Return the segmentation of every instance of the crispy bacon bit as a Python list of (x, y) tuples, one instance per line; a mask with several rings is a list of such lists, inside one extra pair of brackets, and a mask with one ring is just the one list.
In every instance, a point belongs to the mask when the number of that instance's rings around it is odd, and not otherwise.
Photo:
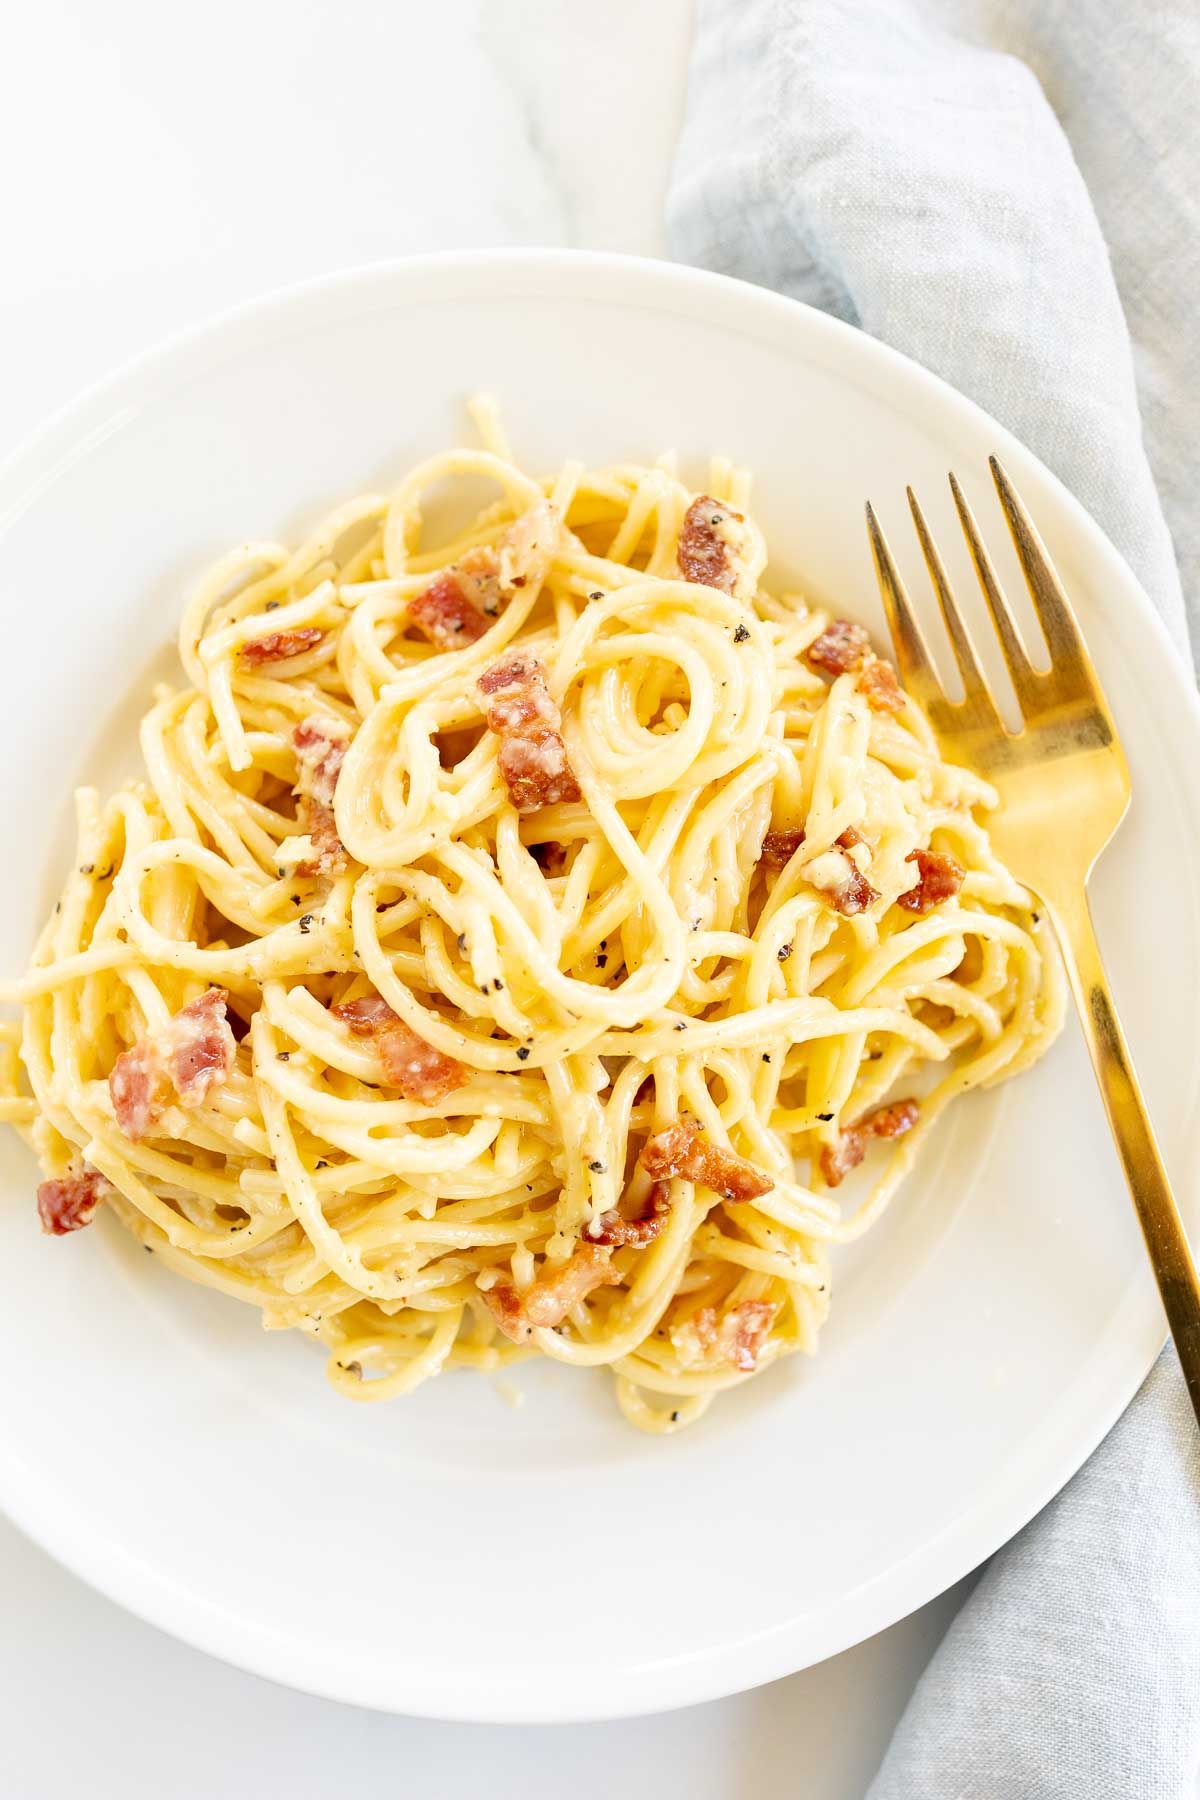
[(193, 1107), (202, 1103), (213, 1088), (225, 1080), (233, 1065), (236, 1044), (227, 1021), (227, 994), (221, 989), (211, 988), (181, 1008), (163, 1034), (169, 1077), (184, 1107)]
[(385, 1080), (407, 1099), (418, 1104), (435, 1105), (469, 1079), (465, 1066), (440, 1051), (416, 1033), (398, 1017), (381, 995), (374, 994), (331, 1007), (332, 1014), (347, 1025), (353, 1036), (375, 1041)]
[(835, 909), (845, 917), (854, 916), (864, 911), (879, 897), (862, 872), (844, 848), (833, 848), (814, 857), (802, 867), (804, 880), (824, 894)]
[(454, 567), (442, 572), (409, 603), (407, 618), (438, 650), (452, 650), (477, 641), (490, 627), (491, 621), (475, 604)]
[(137, 1141), (144, 1137), (160, 1116), (166, 1101), (159, 1057), (151, 1040), (143, 1039), (118, 1057), (109, 1078), (110, 1098), (118, 1125), (131, 1140)]
[(834, 619), (808, 648), (805, 654), (810, 665), (837, 676), (861, 666), (870, 649), (869, 635), (862, 625), (845, 619)]
[(479, 546), (438, 574), (408, 605), (408, 621), (440, 650), (457, 649), (482, 637), (507, 601), (527, 586), (540, 586), (549, 570), (557, 540), (559, 514), (551, 502), (544, 500), (534, 505), (508, 528), (496, 546)]
[(577, 1248), (566, 1262), (551, 1266), (521, 1295), (509, 1284), (501, 1284), (483, 1293), (483, 1298), (502, 1332), (515, 1343), (527, 1342), (535, 1328), (551, 1328), (561, 1323), (571, 1309), (597, 1287), (620, 1284), (621, 1276), (612, 1265), (607, 1250), (598, 1244), (585, 1244)]
[[(478, 690), (493, 703), (488, 708), (490, 725), (494, 714), (496, 722), (491, 727), (499, 733), (515, 731), (539, 723), (554, 723), (558, 716), (557, 707), (546, 687), (545, 670), (538, 658), (517, 652), (506, 660), (491, 665), (478, 679)], [(497, 694), (503, 695), (500, 700), (492, 699)]]
[(663, 1229), (670, 1210), (668, 1183), (656, 1180), (651, 1187), (641, 1212), (634, 1218), (624, 1218), (616, 1209), (605, 1212), (596, 1223), (587, 1229), (586, 1236), (592, 1242), (604, 1246), (617, 1247), (628, 1245), (643, 1247), (657, 1237)]
[(498, 765), (513, 802), (519, 812), (530, 812), (546, 805), (579, 800), (580, 791), (567, 757), (564, 743), (557, 731), (536, 739), (524, 736), (503, 741), (498, 756)]
[(648, 1140), (641, 1153), (641, 1165), (654, 1182), (680, 1176), (707, 1187), (727, 1201), (745, 1202), (769, 1192), (775, 1184), (751, 1164), (702, 1137), (696, 1124), (678, 1121)]
[(37, 1189), (37, 1205), (43, 1231), (51, 1235), (64, 1235), (82, 1228), (90, 1223), (100, 1203), (115, 1192), (111, 1182), (89, 1165), (85, 1163), (64, 1177), (43, 1181)]
[(545, 877), (555, 877), (565, 870), (567, 852), (563, 844), (553, 841), (548, 841), (531, 846), (531, 852)]
[(778, 869), (784, 868), (798, 849), (805, 841), (805, 831), (801, 828), (768, 832), (764, 838), (759, 860), (769, 868)]
[(752, 1373), (756, 1369), (759, 1354), (768, 1336), (777, 1309), (773, 1304), (761, 1301), (745, 1301), (721, 1314), (712, 1306), (703, 1308), (671, 1332), (671, 1340), (685, 1368), (724, 1362), (744, 1373)]
[(226, 1079), (234, 1064), (236, 1044), (226, 1016), (227, 996), (223, 989), (211, 988), (179, 1010), (159, 1031), (145, 1036), (118, 1057), (109, 1078), (110, 1096), (118, 1125), (130, 1140), (137, 1142), (157, 1125), (174, 1098), (190, 1109), (202, 1104), (214, 1088)]
[(251, 640), (242, 645), (240, 652), (241, 659), (248, 666), (255, 667), (288, 659), (316, 646), (324, 636), (323, 630), (315, 627), (301, 627), (293, 629), (273, 632)]
[(558, 539), (559, 511), (548, 499), (534, 505), (508, 528), (499, 545), (498, 571), (500, 587), (505, 594), (531, 586), (540, 587), (549, 570)]
[(869, 1142), (874, 1139), (890, 1139), (903, 1135), (916, 1125), (919, 1115), (919, 1103), (910, 1097), (877, 1108), (839, 1134), (836, 1144), (822, 1147), (820, 1155), (821, 1172), (828, 1186), (837, 1187), (847, 1174), (864, 1160)]
[(700, 495), (687, 509), (680, 532), (677, 550), (677, 564), (685, 581), (708, 586), (732, 595), (736, 590), (739, 573), (738, 560), (745, 552), (744, 516), (708, 495)]
[(957, 894), (965, 878), (965, 869), (953, 858), (945, 854), (929, 850), (917, 849), (904, 860), (917, 864), (918, 880), (915, 886), (898, 897), (897, 904), (917, 914), (925, 914), (941, 903)]
[(348, 855), (337, 832), (335, 816), (331, 808), (314, 799), (302, 799), (298, 811), (298, 821), (311, 842), (312, 854), (296, 864), (296, 874), (306, 878), (334, 877), (348, 866)]
[(301, 829), (312, 841), (312, 855), (297, 864), (296, 873), (305, 878), (330, 877), (345, 869), (348, 859), (338, 834), (332, 807), (338, 779), (351, 739), (350, 728), (340, 719), (312, 714), (293, 730), (293, 744), (297, 757), (297, 778), (293, 791), (298, 795), (297, 821)]
[(905, 695), (899, 685), (895, 670), (891, 663), (883, 659), (872, 656), (867, 661), (859, 677), (858, 686), (872, 711), (879, 713), (901, 714), (905, 706)]
[(480, 676), (477, 688), (490, 701), (486, 714), (488, 726), (501, 740), (497, 763), (517, 812), (527, 813), (555, 803), (577, 801), (581, 796), (560, 732), (561, 714), (547, 687), (544, 668), (536, 657), (517, 654), (493, 665)]
[(863, 845), (867, 841), (854, 827), (849, 826), (839, 836), (836, 841), (841, 848), (848, 851), (859, 845)]
[(294, 729), (293, 738), (298, 767), (297, 780), (293, 791), (327, 806), (332, 806), (337, 782), (351, 739), (350, 728), (341, 719), (311, 714)]

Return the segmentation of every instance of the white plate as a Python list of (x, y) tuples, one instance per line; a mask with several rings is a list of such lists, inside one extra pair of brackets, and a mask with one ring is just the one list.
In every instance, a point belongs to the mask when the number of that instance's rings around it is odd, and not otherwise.
[[(1074, 1472), (1137, 1387), (1163, 1334), (1161, 1316), (1074, 1028), (1035, 1073), (952, 1114), (888, 1218), (836, 1269), (833, 1313), (818, 1360), (779, 1366), (675, 1440), (642, 1439), (620, 1421), (605, 1378), (549, 1368), (517, 1373), (527, 1404), (513, 1412), (484, 1377), (450, 1374), (395, 1405), (361, 1409), (335, 1397), (301, 1339), (262, 1332), (250, 1310), (169, 1276), (109, 1223), (62, 1243), (37, 1232), (31, 1161), (6, 1137), (1, 1159), (0, 1494), (15, 1520), (79, 1574), (161, 1627), (246, 1667), (318, 1693), (389, 1709), (472, 1719), (574, 1719), (653, 1710), (725, 1694), (825, 1657), (914, 1609), (996, 1549)], [(1142, 592), (1100, 532), (1041, 465), (967, 401), (865, 335), (752, 287), (659, 264), (531, 252), (420, 260), (347, 275), (251, 306), (142, 359), (58, 417), (0, 476), (0, 580), (7, 630), (0, 676), (0, 743), (8, 775), (8, 879), (0, 892), (0, 956), (18, 968), (67, 851), (71, 784), (124, 772), (130, 734), (194, 571), (238, 539), (292, 531), (332, 500), (387, 481), (464, 430), (463, 396), (483, 385), (500, 393), (518, 452), (537, 467), (679, 449), (698, 481), (713, 448), (757, 470), (756, 509), (780, 568), (879, 624), (861, 516), (870, 494), (917, 584), (902, 484), (912, 480), (953, 552), (946, 468), (955, 467), (997, 544), (1002, 536), (984, 458), (998, 449), (1034, 511), (1078, 606), (1130, 752), (1136, 807), (1096, 881), (1099, 926), (1179, 1194), (1197, 1219), (1197, 822), (1187, 783), (1200, 758), (1196, 698)]]

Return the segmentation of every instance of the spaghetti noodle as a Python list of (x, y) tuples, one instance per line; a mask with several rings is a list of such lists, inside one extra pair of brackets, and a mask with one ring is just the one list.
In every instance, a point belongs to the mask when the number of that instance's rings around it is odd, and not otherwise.
[[(975, 774), (941, 762), (927, 723), (858, 627), (768, 589), (746, 474), (715, 461), (704, 495), (685, 488), (671, 459), (531, 479), (513, 460), (493, 407), (473, 405), (483, 447), (434, 455), (386, 498), (368, 494), (331, 513), (302, 545), (243, 544), (210, 571), (185, 608), (179, 638), (186, 684), (158, 692), (140, 730), (146, 777), (102, 804), (94, 789), (78, 793), (78, 857), (15, 998), (23, 1021), (5, 1029), (2, 1114), (27, 1134), (46, 1171), (38, 1202), (46, 1229), (63, 1233), (108, 1210), (175, 1270), (259, 1307), (267, 1327), (300, 1329), (323, 1344), (336, 1388), (364, 1401), (403, 1393), (450, 1365), (490, 1370), (531, 1353), (613, 1371), (622, 1410), (639, 1427), (666, 1432), (697, 1418), (714, 1396), (793, 1350), (813, 1351), (829, 1306), (830, 1251), (877, 1219), (951, 1097), (1015, 1073), (1040, 1055), (1062, 1019), (1058, 967), (1028, 895), (993, 857), (982, 818), (996, 796)], [(500, 494), (448, 543), (427, 545), (428, 498), (469, 477)], [(835, 1188), (868, 1157), (879, 1164), (867, 1195), (845, 1214)]]

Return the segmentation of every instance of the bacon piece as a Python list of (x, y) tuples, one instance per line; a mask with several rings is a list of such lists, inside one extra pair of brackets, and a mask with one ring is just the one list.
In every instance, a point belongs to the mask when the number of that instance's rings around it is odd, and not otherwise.
[(552, 878), (562, 873), (565, 868), (567, 852), (563, 844), (553, 841), (548, 841), (532, 846), (531, 852), (544, 875)]
[(115, 1192), (111, 1182), (85, 1162), (76, 1169), (63, 1177), (43, 1181), (37, 1189), (37, 1205), (43, 1231), (51, 1235), (64, 1235), (82, 1228), (90, 1223), (100, 1203)]
[(751, 1164), (702, 1137), (698, 1127), (690, 1121), (677, 1121), (648, 1140), (641, 1153), (641, 1165), (652, 1180), (658, 1181), (680, 1176), (707, 1187), (727, 1201), (740, 1202), (749, 1201), (770, 1191), (775, 1184)]
[(559, 1324), (573, 1307), (599, 1286), (620, 1284), (621, 1276), (612, 1265), (607, 1251), (598, 1244), (584, 1244), (575, 1250), (569, 1259), (545, 1272), (523, 1293), (519, 1293), (509, 1284), (502, 1284), (483, 1292), (483, 1298), (502, 1332), (515, 1343), (527, 1342), (535, 1328), (549, 1328)]
[(335, 816), (331, 808), (314, 799), (302, 798), (297, 813), (298, 822), (311, 841), (312, 854), (296, 864), (296, 874), (307, 878), (334, 877), (348, 866), (349, 858), (337, 832)]
[(439, 573), (408, 605), (408, 621), (440, 650), (457, 649), (482, 637), (508, 600), (528, 586), (539, 586), (548, 572), (557, 542), (559, 514), (553, 504), (543, 499), (510, 525), (496, 546), (479, 546)]
[(292, 739), (297, 758), (298, 772), (294, 792), (328, 806), (332, 806), (339, 774), (351, 740), (351, 729), (339, 718), (311, 714), (295, 728)]
[(145, 1136), (160, 1116), (167, 1102), (164, 1081), (156, 1048), (150, 1040), (142, 1039), (118, 1057), (109, 1077), (109, 1091), (116, 1121), (127, 1137), (136, 1142)]
[(339, 774), (351, 740), (350, 728), (340, 719), (312, 714), (293, 730), (293, 744), (297, 757), (297, 778), (293, 791), (298, 795), (297, 822), (312, 841), (312, 855), (296, 865), (296, 873), (305, 877), (333, 876), (346, 867), (348, 858), (337, 832), (332, 806)]
[(241, 646), (240, 657), (247, 666), (255, 667), (288, 659), (314, 647), (323, 640), (324, 632), (317, 627), (301, 627), (288, 630), (276, 631), (248, 641)]
[(843, 916), (854, 916), (866, 910), (879, 896), (845, 848), (833, 848), (814, 857), (802, 867), (803, 878), (826, 896), (832, 906)]
[(211, 988), (181, 1008), (160, 1030), (143, 1037), (119, 1056), (109, 1076), (109, 1092), (117, 1123), (126, 1136), (136, 1143), (159, 1123), (174, 1098), (189, 1109), (202, 1105), (214, 1087), (225, 1081), (234, 1064), (236, 1043), (226, 1017), (227, 995), (223, 989)]
[(557, 544), (559, 523), (558, 509), (545, 498), (531, 507), (508, 528), (499, 545), (498, 572), (501, 590), (507, 595), (530, 586), (540, 586), (548, 573)]
[(489, 726), (499, 734), (514, 732), (545, 724), (554, 726), (559, 720), (558, 708), (547, 690), (544, 665), (535, 657), (520, 652), (505, 660), (491, 665), (478, 679), (478, 689), (491, 703), (488, 709)]
[(527, 813), (548, 805), (579, 800), (580, 792), (560, 734), (553, 732), (537, 739), (523, 736), (502, 742), (498, 755), (498, 765), (517, 812)]
[(223, 989), (211, 988), (181, 1008), (163, 1033), (169, 1077), (184, 1107), (196, 1107), (206, 1099), (210, 1091), (225, 1080), (233, 1065), (236, 1043), (227, 1021), (227, 995)]
[(425, 1105), (435, 1105), (465, 1083), (470, 1077), (463, 1064), (446, 1055), (416, 1033), (398, 1017), (381, 995), (375, 994), (331, 1007), (332, 1014), (345, 1023), (355, 1038), (374, 1039), (386, 1081), (410, 1101)]
[(808, 648), (804, 655), (811, 666), (838, 675), (861, 666), (870, 649), (869, 635), (862, 625), (845, 619), (834, 619)]
[(886, 660), (872, 656), (867, 661), (861, 672), (858, 683), (859, 691), (864, 695), (871, 710), (878, 713), (901, 714), (905, 707), (905, 695), (899, 684), (894, 667)]
[(707, 495), (700, 495), (688, 508), (680, 531), (677, 550), (677, 564), (685, 581), (708, 586), (732, 595), (736, 589), (740, 571), (738, 564), (746, 549), (745, 516)]
[(577, 801), (581, 796), (560, 732), (561, 714), (547, 687), (544, 668), (536, 657), (519, 653), (493, 665), (478, 678), (478, 689), (489, 701), (486, 714), (488, 727), (501, 739), (497, 762), (517, 812), (527, 813), (555, 803)]
[(606, 1211), (594, 1225), (588, 1227), (585, 1234), (590, 1241), (603, 1246), (618, 1247), (625, 1245), (643, 1247), (657, 1237), (664, 1227), (670, 1211), (668, 1184), (664, 1181), (655, 1181), (651, 1187), (641, 1212), (634, 1218), (625, 1218), (616, 1210)]
[(801, 828), (768, 832), (764, 838), (759, 860), (769, 868), (778, 869), (785, 867), (797, 850), (805, 842), (805, 831)]
[(452, 567), (438, 574), (431, 583), (408, 604), (407, 618), (438, 650), (452, 650), (477, 641), (490, 628), (491, 620), (476, 606), (456, 568)]
[(915, 886), (898, 897), (897, 904), (917, 914), (925, 914), (941, 903), (957, 894), (965, 878), (965, 869), (954, 858), (939, 852), (917, 849), (904, 860), (917, 864), (918, 880)]
[(774, 1304), (761, 1301), (745, 1301), (719, 1314), (713, 1306), (704, 1307), (671, 1332), (671, 1340), (685, 1367), (725, 1362), (743, 1373), (753, 1373), (777, 1310)]
[(828, 1186), (837, 1187), (847, 1174), (864, 1160), (871, 1139), (891, 1139), (904, 1134), (916, 1125), (919, 1115), (919, 1103), (909, 1097), (877, 1108), (839, 1134), (836, 1144), (823, 1146), (820, 1155), (821, 1172)]

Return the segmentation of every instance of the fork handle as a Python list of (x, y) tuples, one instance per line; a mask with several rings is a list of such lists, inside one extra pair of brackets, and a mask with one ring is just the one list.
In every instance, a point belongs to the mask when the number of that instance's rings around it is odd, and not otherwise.
[(1200, 1279), (1150, 1122), (1106, 976), (1084, 886), (1048, 901), (1048, 909), (1059, 939), (1092, 1063), (1111, 1129), (1119, 1153), (1198, 1422), (1200, 1418)]

